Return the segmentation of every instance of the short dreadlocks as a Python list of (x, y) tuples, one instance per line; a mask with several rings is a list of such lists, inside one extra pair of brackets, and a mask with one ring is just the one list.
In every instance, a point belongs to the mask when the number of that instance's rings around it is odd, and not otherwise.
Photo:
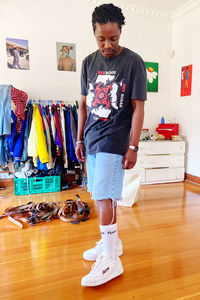
[(125, 18), (120, 8), (110, 3), (111, 4), (104, 4), (97, 7), (95, 9), (92, 15), (92, 22), (93, 30), (95, 33), (96, 27), (95, 23), (104, 24), (105, 24), (109, 22), (117, 22), (121, 32), (121, 28), (125, 23)]

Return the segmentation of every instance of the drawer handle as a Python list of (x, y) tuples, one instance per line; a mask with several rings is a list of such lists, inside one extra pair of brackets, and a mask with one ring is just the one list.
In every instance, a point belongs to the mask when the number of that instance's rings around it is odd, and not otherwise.
[(144, 168), (146, 169), (150, 169), (148, 170), (153, 169), (170, 169), (170, 167), (153, 167), (149, 168)]

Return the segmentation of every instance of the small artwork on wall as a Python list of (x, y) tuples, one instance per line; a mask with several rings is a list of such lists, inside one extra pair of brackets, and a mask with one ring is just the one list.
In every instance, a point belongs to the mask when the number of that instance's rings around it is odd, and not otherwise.
[(12, 69), (25, 70), (29, 70), (30, 68), (29, 59), (29, 55), (28, 40), (19, 39), (11, 38), (6, 38), (6, 42), (7, 60), (7, 64), (8, 68)]
[(65, 42), (56, 42), (57, 56), (57, 69), (60, 71), (76, 71), (76, 48), (75, 44), (73, 44)]
[(181, 96), (187, 96), (191, 95), (192, 76), (192, 65), (190, 65), (182, 67), (181, 72)]
[(158, 92), (158, 63), (152, 62), (145, 62), (146, 69), (147, 75), (147, 91), (150, 92)]

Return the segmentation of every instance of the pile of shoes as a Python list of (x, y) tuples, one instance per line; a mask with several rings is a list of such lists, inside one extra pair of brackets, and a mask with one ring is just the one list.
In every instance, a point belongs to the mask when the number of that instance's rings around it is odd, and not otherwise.
[(82, 202), (80, 199), (79, 195), (75, 195), (78, 199), (78, 201), (72, 200), (67, 200), (65, 201), (63, 206), (60, 209), (58, 213), (59, 218), (63, 221), (67, 222), (71, 222), (73, 224), (78, 224), (81, 222), (83, 222), (89, 219), (90, 214), (90, 210), (91, 211), (89, 206), (86, 202)]
[(85, 221), (89, 219), (90, 213), (91, 211), (89, 205), (85, 202), (81, 202), (79, 195), (76, 195), (78, 200), (69, 199), (63, 202), (48, 202), (50, 203), (44, 202), (38, 203), (30, 202), (24, 205), (19, 206), (11, 208), (6, 208), (4, 214), (0, 215), (0, 219), (5, 217), (9, 217), (11, 222), (13, 220), (16, 225), (20, 222), (28, 222), (32, 225), (35, 225), (40, 222), (44, 221), (49, 222), (53, 219), (61, 218), (59, 219), (66, 222), (70, 222), (73, 224), (78, 224)]

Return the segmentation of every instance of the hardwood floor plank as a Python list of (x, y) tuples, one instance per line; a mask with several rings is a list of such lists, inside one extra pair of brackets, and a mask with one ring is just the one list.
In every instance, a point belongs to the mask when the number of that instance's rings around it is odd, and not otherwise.
[(123, 275), (102, 286), (91, 288), (85, 288), (80, 285), (81, 278), (89, 272), (92, 262), (87, 262), (82, 259), (83, 251), (92, 247), (100, 237), (96, 204), (90, 200), (90, 195), (85, 191), (80, 191), (80, 187), (72, 188), (71, 190), (57, 193), (23, 196), (14, 196), (13, 187), (7, 187), (5, 191), (0, 191), (0, 196), (6, 196), (0, 199), (0, 214), (7, 208), (23, 204), (32, 201), (36, 202), (47, 201), (61, 201), (72, 198), (78, 193), (83, 201), (87, 201), (92, 209), (91, 218), (87, 222), (76, 225), (55, 220), (49, 223), (41, 223), (34, 226), (27, 225), (24, 230), (9, 222), (7, 218), (0, 220), (0, 299), (10, 300), (37, 299), (59, 300), (66, 299), (102, 299), (167, 300), (200, 299), (200, 219), (199, 215), (200, 207), (200, 187), (186, 182), (180, 183), (145, 186), (140, 187), (139, 200), (132, 208), (124, 207), (118, 207), (118, 223), (119, 235), (123, 243), (124, 254), (121, 258), (125, 271)]

